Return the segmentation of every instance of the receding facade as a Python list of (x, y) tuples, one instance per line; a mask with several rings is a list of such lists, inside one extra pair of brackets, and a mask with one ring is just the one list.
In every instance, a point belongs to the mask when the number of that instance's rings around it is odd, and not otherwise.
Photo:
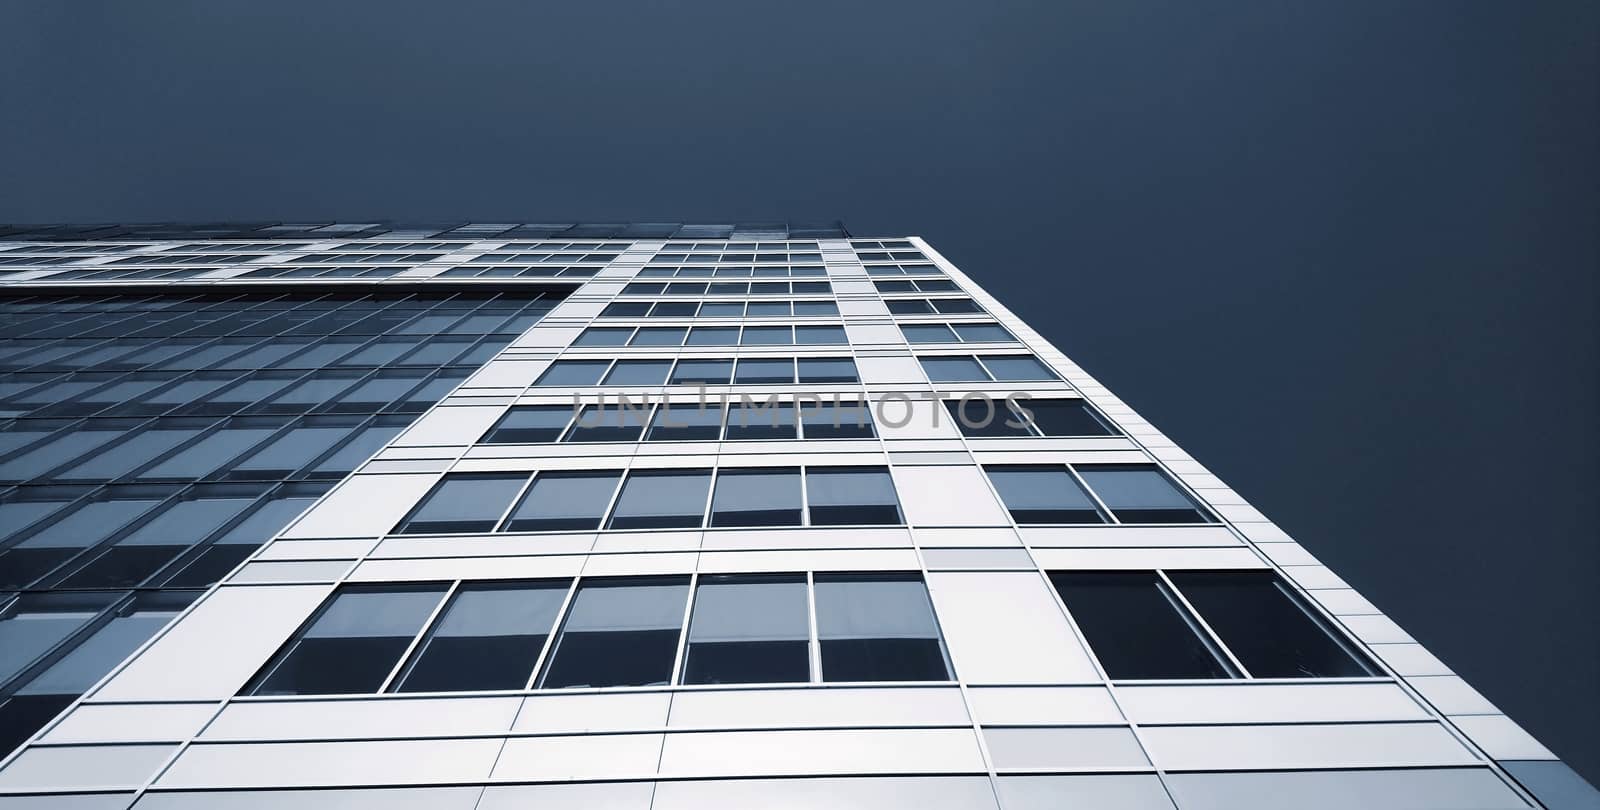
[(852, 237), (841, 225), (323, 225), (0, 228), (0, 752), (0, 807), (39, 810), (215, 808), (591, 808), (657, 810), (716, 807), (1035, 810), (1045, 808), (1480, 808), (1593, 806), (1594, 790), (1347, 584), (918, 237)]

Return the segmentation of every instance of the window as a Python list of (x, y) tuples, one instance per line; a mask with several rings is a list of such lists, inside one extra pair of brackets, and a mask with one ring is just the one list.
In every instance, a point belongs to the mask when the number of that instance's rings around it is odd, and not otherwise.
[(246, 690), (252, 695), (340, 694), (377, 692), (447, 590), (442, 584), (404, 586), (346, 586), (281, 650)]
[(630, 327), (592, 327), (584, 330), (573, 342), (573, 347), (607, 347), (626, 345), (634, 330)]
[(1171, 572), (1170, 579), (1250, 675), (1258, 678), (1363, 677), (1379, 673), (1354, 646), (1339, 637), (1275, 575), (1269, 572), (1205, 572)]
[(511, 408), (489, 431), (480, 442), (485, 443), (533, 443), (554, 442), (561, 436), (574, 414), (573, 407), (561, 405), (543, 406), (521, 406)]
[(597, 385), (611, 363), (607, 360), (557, 360), (535, 381), (534, 386), (586, 386)]
[(672, 366), (672, 360), (618, 360), (602, 381), (603, 385), (658, 386), (664, 383)]
[(621, 477), (621, 472), (579, 471), (540, 472), (501, 530), (516, 532), (593, 530), (599, 528)]
[(976, 357), (963, 355), (948, 356), (926, 356), (918, 358), (931, 381), (939, 382), (1030, 381), (1059, 380), (1058, 376), (1040, 361), (1030, 355), (985, 355)]
[(799, 413), (805, 439), (862, 438), (874, 438), (875, 433), (868, 406), (858, 402), (810, 402), (800, 406)]
[(492, 531), (527, 480), (527, 474), (495, 474), (459, 473), (447, 475), (421, 501), (394, 531), (399, 534), (488, 532)]
[(579, 587), (539, 684), (546, 689), (663, 685), (671, 680), (688, 592), (688, 579), (683, 577), (586, 581)]
[(740, 384), (765, 384), (792, 383), (795, 379), (795, 363), (792, 358), (776, 359), (763, 359), (741, 358), (737, 363), (733, 382)]
[(1068, 470), (1061, 466), (989, 466), (985, 469), (1013, 520), (1020, 524), (1078, 524), (1106, 522), (1093, 501)]
[(648, 415), (648, 409), (642, 406), (637, 408), (626, 404), (608, 405), (591, 405), (583, 407), (563, 440), (570, 442), (592, 442), (639, 441)]
[(811, 681), (809, 643), (810, 625), (807, 586), (804, 576), (753, 576), (716, 575), (700, 577), (695, 593), (682, 682), (688, 684), (754, 683), (802, 683)]
[(706, 403), (668, 403), (657, 408), (651, 421), (645, 439), (649, 441), (713, 441), (718, 439), (721, 430), (723, 411), (720, 406), (710, 406)]
[(750, 469), (724, 469), (718, 472), (711, 507), (711, 526), (719, 527), (798, 526), (802, 524), (801, 476), (797, 468), (754, 468)]
[(815, 599), (822, 677), (827, 682), (880, 681), (948, 681), (951, 677), (934, 614), (923, 582), (914, 576), (821, 574), (815, 576)]
[(800, 383), (852, 383), (860, 381), (854, 362), (849, 358), (799, 358), (798, 363), (798, 378)]
[(1027, 436), (1077, 437), (1118, 435), (1116, 431), (1084, 401), (1073, 399), (999, 399), (983, 396), (971, 396), (958, 400), (946, 400), (945, 406), (959, 430), (968, 437), (1004, 437)]
[(1050, 577), (1107, 674), (1111, 679), (1224, 678), (1232, 674), (1221, 655), (1192, 627), (1187, 616), (1178, 609), (1172, 591), (1155, 572), (1057, 572)]
[(462, 586), (451, 599), (441, 618), (435, 623), (400, 676), (396, 691), (409, 692), (523, 689), (529, 681), (570, 585), (566, 581), (539, 583), (476, 583)]
[(665, 346), (670, 347), (683, 345), (688, 329), (684, 327), (641, 327), (629, 342), (629, 346)]
[(795, 331), (795, 342), (800, 345), (844, 345), (848, 343), (846, 332), (842, 326), (796, 326)]
[(679, 360), (671, 375), (669, 383), (690, 385), (703, 384), (726, 384), (731, 380), (734, 364), (733, 360)]
[(1076, 468), (1081, 477), (1121, 523), (1209, 523), (1208, 515), (1157, 468), (1145, 466), (1108, 466), (1081, 466)]
[(1377, 674), (1376, 668), (1352, 645), (1343, 640), (1271, 572), (1056, 572), (1050, 577), (1108, 675), (1114, 679), (1255, 677), (1260, 678), (1363, 677)]
[(898, 525), (902, 522), (898, 504), (888, 470), (881, 467), (815, 467), (806, 469), (806, 480), (810, 525)]
[(932, 382), (950, 382), (987, 381), (991, 379), (975, 358), (964, 356), (951, 356), (949, 357), (923, 357), (919, 358), (925, 372)]
[(628, 475), (607, 527), (614, 529), (671, 528), (694, 528), (702, 525), (711, 475), (710, 470), (686, 470), (671, 469), (633, 471)]
[(728, 410), (726, 436), (727, 440), (772, 440), (793, 439), (797, 437), (796, 411), (793, 404), (768, 401), (759, 403), (746, 400), (740, 403), (731, 405)]
[(700, 327), (696, 326), (690, 332), (685, 345), (692, 346), (732, 346), (738, 343), (740, 331), (739, 327)]
[(907, 341), (914, 344), (923, 343), (956, 343), (1011, 342), (1016, 339), (1006, 330), (995, 323), (935, 323), (933, 324), (901, 324), (900, 328)]

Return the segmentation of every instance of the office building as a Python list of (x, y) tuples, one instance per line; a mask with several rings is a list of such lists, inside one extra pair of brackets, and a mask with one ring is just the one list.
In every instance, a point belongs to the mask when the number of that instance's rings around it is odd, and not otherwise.
[(1592, 788), (1283, 531), (917, 237), (854, 237), (841, 226), (630, 224), (318, 225), (0, 227), (0, 418), (0, 747), (0, 807), (27, 810), (246, 808), (503, 810), (507, 808), (997, 810), (1056, 808), (1479, 808), (1587, 806)]

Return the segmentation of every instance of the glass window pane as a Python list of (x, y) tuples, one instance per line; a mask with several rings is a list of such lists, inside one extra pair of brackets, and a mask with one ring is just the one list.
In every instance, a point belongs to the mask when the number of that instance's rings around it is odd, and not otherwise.
[(1096, 436), (1117, 435), (1115, 431), (1084, 402), (1076, 400), (1023, 400), (1016, 404), (1026, 410), (1036, 429), (1046, 436)]
[(1113, 679), (1226, 678), (1230, 673), (1218, 655), (1214, 653), (1153, 572), (1058, 572), (1050, 575), (1053, 583), (1108, 676)]
[(923, 357), (919, 358), (925, 372), (931, 381), (988, 381), (990, 377), (974, 358), (961, 356), (951, 357)]
[(726, 384), (730, 380), (734, 365), (733, 360), (680, 360), (673, 371), (670, 380), (671, 384)]
[(579, 347), (610, 346), (618, 346), (625, 345), (634, 331), (632, 327), (613, 328), (609, 327), (586, 328), (571, 345)]
[(564, 439), (568, 442), (593, 442), (638, 441), (649, 416), (649, 408), (618, 404), (614, 405), (584, 405)]
[(277, 431), (277, 427), (261, 427), (229, 426), (213, 432), (184, 449), (140, 473), (139, 478), (180, 478), (193, 479), (202, 477), (265, 439)]
[(574, 408), (564, 405), (514, 406), (495, 424), (480, 442), (485, 443), (540, 443), (557, 441), (574, 415)]
[(798, 363), (798, 378), (800, 383), (853, 383), (859, 380), (854, 361), (848, 358), (799, 358)]
[(561, 360), (553, 363), (535, 382), (535, 386), (587, 386), (597, 384), (610, 365), (610, 360)]
[(990, 466), (985, 469), (1012, 517), (1018, 524), (1077, 524), (1106, 522), (1090, 498), (1063, 466)]
[(953, 324), (952, 327), (958, 336), (965, 342), (1008, 342), (1016, 340), (1008, 331), (996, 324), (983, 324)]
[(904, 324), (899, 327), (907, 341), (914, 344), (921, 343), (945, 343), (956, 342), (956, 336), (949, 327), (943, 324), (928, 324), (914, 325)]
[(1016, 417), (1004, 402), (985, 396), (972, 396), (959, 400), (947, 400), (944, 404), (956, 426), (966, 437), (1012, 437), (1033, 435), (1021, 420)]
[(1175, 572), (1169, 575), (1181, 593), (1254, 678), (1367, 677), (1378, 673), (1353, 646), (1342, 641), (1271, 572)]
[(18, 694), (28, 695), (35, 694), (81, 694), (129, 655), (141, 644), (178, 614), (176, 608), (134, 610), (116, 617), (83, 640), (69, 653), (18, 690)]
[(761, 327), (752, 326), (744, 328), (740, 345), (790, 345), (794, 342), (792, 328), (787, 326)]
[(723, 318), (744, 316), (745, 304), (741, 302), (706, 302), (700, 306), (698, 316), (702, 318), (713, 317)]
[(403, 429), (400, 425), (379, 424), (363, 428), (335, 452), (316, 464), (312, 471), (313, 475), (323, 476), (349, 473), (373, 456)]
[(806, 469), (806, 482), (810, 525), (898, 525), (902, 522), (896, 497), (888, 470), (880, 467), (815, 467)]
[(305, 466), (345, 439), (353, 429), (348, 426), (308, 426), (298, 427), (280, 435), (232, 466), (232, 471), (252, 473), (259, 477), (263, 475), (285, 476)]
[(395, 534), (487, 532), (492, 530), (527, 480), (527, 474), (468, 474), (448, 474), (399, 525)]
[(869, 407), (860, 402), (809, 402), (800, 406), (800, 415), (805, 439), (862, 438), (873, 438), (875, 434)]
[(658, 386), (664, 383), (673, 364), (672, 360), (618, 360), (603, 380), (601, 384), (608, 385)]
[(126, 441), (95, 454), (79, 464), (63, 472), (60, 477), (67, 478), (82, 478), (108, 480), (120, 477), (178, 446), (199, 434), (201, 428), (172, 428), (168, 429), (152, 429), (139, 432)]
[(725, 469), (718, 472), (712, 503), (711, 526), (717, 527), (800, 526), (802, 503), (800, 473), (798, 469), (755, 468), (751, 469)]
[(599, 527), (621, 476), (621, 472), (572, 471), (540, 473), (503, 528), (508, 531), (550, 531), (593, 530)]
[(1209, 522), (1206, 514), (1162, 473), (1153, 467), (1085, 466), (1077, 468), (1083, 479), (1122, 523), (1194, 523)]
[(951, 678), (927, 590), (919, 578), (893, 576), (821, 575), (815, 576), (817, 631), (820, 643), (823, 681), (830, 682), (879, 681), (947, 681)]
[(722, 410), (720, 406), (711, 406), (707, 403), (677, 403), (658, 407), (651, 421), (646, 437), (647, 441), (713, 441), (719, 438), (722, 422)]
[(734, 346), (738, 341), (740, 331), (738, 327), (694, 327), (689, 334), (687, 342), (688, 346)]
[(796, 410), (793, 404), (786, 403), (746, 401), (730, 405), (728, 410), (726, 440), (780, 440), (797, 438)]
[(628, 345), (641, 346), (678, 346), (682, 344), (688, 331), (686, 327), (642, 327), (638, 331)]
[(794, 360), (790, 358), (778, 359), (759, 359), (743, 358), (738, 361), (733, 382), (743, 384), (761, 384), (792, 383), (795, 379), (795, 371)]
[(567, 581), (540, 583), (478, 583), (461, 586), (404, 671), (396, 691), (407, 692), (488, 690), (520, 690), (529, 682), (538, 657), (548, 639), (568, 589)]
[(795, 343), (802, 345), (844, 345), (848, 343), (846, 332), (842, 326), (796, 326), (795, 331)]
[(257, 695), (342, 694), (376, 692), (443, 597), (445, 585), (346, 587), (337, 593), (324, 609), (268, 664), (245, 691)]
[(607, 527), (617, 529), (698, 527), (702, 525), (711, 474), (709, 470), (645, 470), (630, 472)]
[(834, 301), (794, 301), (793, 306), (793, 313), (797, 316), (835, 316), (839, 314), (839, 309)]
[(1005, 381), (1054, 380), (1059, 379), (1056, 374), (1035, 357), (1023, 355), (991, 355), (980, 358), (996, 380)]
[(945, 314), (956, 314), (977, 313), (983, 311), (972, 299), (962, 298), (946, 298), (944, 299), (933, 299), (929, 302), (938, 313)]
[(584, 582), (575, 596), (541, 681), (542, 688), (603, 687), (665, 685), (670, 681), (679, 640), (688, 590), (687, 578), (663, 577), (646, 579)]
[(4, 683), (32, 664), (35, 660), (93, 619), (104, 605), (86, 597), (58, 595), (23, 596), (14, 612), (0, 618), (0, 649), (6, 650), (6, 655), (0, 657), (0, 685)]
[(808, 594), (803, 576), (720, 576), (701, 576), (696, 589), (682, 683), (692, 684), (809, 682), (810, 676)]

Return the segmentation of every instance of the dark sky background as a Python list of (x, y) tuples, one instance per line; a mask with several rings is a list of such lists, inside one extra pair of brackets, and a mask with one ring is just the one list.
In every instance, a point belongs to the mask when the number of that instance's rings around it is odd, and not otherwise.
[(1592, 781), (1600, 781), (1600, 683), (1597, 429), (1597, 34), (1600, 5), (1592, 2), (1261, 2), (1230, 5), (1032, 2), (462, 2), (304, 3), (245, 0), (145, 3), (8, 2), (0, 19), (0, 221), (311, 220), (643, 221), (842, 220), (857, 234), (922, 235), (1316, 553)]

